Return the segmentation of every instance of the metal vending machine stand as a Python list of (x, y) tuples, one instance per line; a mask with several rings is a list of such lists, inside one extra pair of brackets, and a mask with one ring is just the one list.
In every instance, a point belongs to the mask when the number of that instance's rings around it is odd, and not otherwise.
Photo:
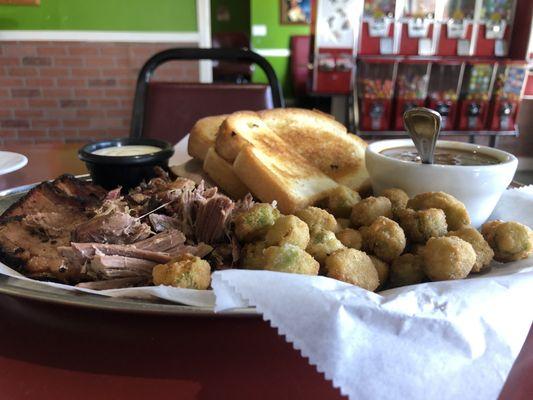
[(359, 51), (359, 55), (386, 55), (396, 53), (397, 49), (395, 38), (395, 14), (396, 0), (365, 0), (361, 28)]
[(315, 93), (322, 94), (349, 94), (352, 89), (354, 61), (357, 41), (356, 37), (359, 31), (358, 21), (362, 10), (361, 3), (357, 0), (316, 0), (316, 13), (314, 27), (314, 52), (312, 88)]
[(457, 61), (452, 61), (448, 62), (443, 62), (433, 63), (431, 67), (431, 71), (429, 83), (428, 107), (440, 113), (442, 118), (441, 130), (453, 130), (455, 126), (455, 120), (457, 113), (457, 107), (458, 97), (460, 89), (460, 85), (464, 71), (464, 63)]
[(467, 64), (465, 71), (465, 78), (462, 85), (460, 103), (460, 113), (458, 129), (463, 130), (479, 130), (484, 129), (488, 114), (491, 95), (494, 79), (495, 67), (493, 63), (481, 62), (472, 62)]
[(429, 75), (431, 71), (431, 63), (426, 60), (412, 60), (399, 63), (396, 82), (396, 96), (395, 113), (393, 129), (398, 130), (404, 130), (403, 114), (407, 111), (415, 107), (420, 107), (424, 106), (426, 101), (428, 90)]
[(437, 54), (443, 56), (468, 56), (472, 54), (475, 42), (473, 39), (474, 23), (474, 19), (476, 7), (476, 0), (443, 0), (444, 8), (441, 13), (442, 17), (438, 23), (439, 37), (437, 50)]
[(495, 56), (502, 57), (508, 55), (509, 44), (516, 5), (516, 0), (478, 0), (482, 2), (478, 14), (477, 28), (478, 29), (474, 55), (478, 56)]
[(420, 55), (427, 56), (435, 54), (436, 47), (435, 28), (435, 22), (436, 0), (404, 0), (403, 14), (399, 19), (401, 34), (399, 49), (399, 54), (404, 55)]
[(357, 70), (358, 72), (357, 85), (359, 120), (359, 129), (363, 131), (373, 131), (388, 130), (390, 126), (390, 119), (392, 107), (392, 101), (394, 89), (394, 83), (397, 67), (397, 62), (393, 60), (374, 59), (368, 58), (369, 59), (359, 60)]
[(494, 130), (508, 131), (516, 129), (516, 125), (519, 107), (525, 84), (526, 74), (526, 67), (523, 62), (506, 62), (499, 65), (496, 79), (494, 92), (490, 108), (490, 112), (489, 129)]

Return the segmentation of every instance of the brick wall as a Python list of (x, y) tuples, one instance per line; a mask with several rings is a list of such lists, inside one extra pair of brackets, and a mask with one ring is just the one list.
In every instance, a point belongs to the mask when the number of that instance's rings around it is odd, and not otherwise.
[[(109, 137), (128, 136), (135, 84), (138, 72), (143, 64), (153, 53), (176, 46), (170, 44), (48, 42), (0, 42), (0, 145), (14, 141), (32, 143), (48, 141), (83, 141)], [(170, 62), (156, 71), (155, 80), (188, 81), (198, 81), (197, 62)]]

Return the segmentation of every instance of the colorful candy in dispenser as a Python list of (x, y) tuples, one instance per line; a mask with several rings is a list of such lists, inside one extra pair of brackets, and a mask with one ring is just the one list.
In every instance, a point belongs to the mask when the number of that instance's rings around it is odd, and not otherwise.
[(429, 78), (428, 73), (430, 63), (426, 61), (418, 62), (413, 61), (409, 63), (401, 63), (398, 69), (398, 73), (396, 87), (396, 109), (393, 128), (397, 130), (404, 130), (403, 114), (410, 109), (417, 107), (421, 107), (425, 105), (427, 95)]
[(453, 129), (456, 115), (458, 95), (460, 83), (461, 71), (463, 67), (462, 63), (457, 62), (453, 63), (436, 63), (432, 64), (429, 85), (428, 107), (435, 110), (441, 114), (442, 121), (441, 130), (449, 130)]
[(438, 44), (437, 54), (443, 56), (467, 56), (471, 54), (473, 50), (474, 15), (475, 15), (476, 0), (448, 0), (445, 5), (441, 20), (437, 22), (440, 26), (440, 34)]
[(489, 126), (490, 130), (514, 130), (515, 128), (522, 91), (525, 82), (526, 74), (526, 67), (521, 64), (515, 65), (503, 64), (498, 69), (495, 85), (495, 91), (491, 102)]
[(463, 81), (460, 105), (460, 115), (458, 127), (461, 130), (479, 130), (484, 128), (488, 113), (489, 105), (491, 82), (493, 78), (493, 74), (494, 64), (470, 63), (467, 67), (466, 79)]
[(405, 0), (403, 14), (399, 20), (401, 24), (401, 38), (399, 48), (399, 54), (406, 55), (431, 55), (435, 54), (436, 40), (435, 29), (435, 22), (436, 0)]
[(389, 125), (392, 99), (394, 87), (393, 80), (395, 65), (394, 61), (386, 61), (371, 62), (359, 61), (357, 81), (359, 114), (359, 129), (375, 131), (388, 129)]
[(395, 24), (394, 24), (396, 0), (365, 0), (362, 22), (362, 26), (359, 47), (359, 54), (364, 55), (392, 54), (395, 50), (394, 40)]
[(511, 34), (513, 19), (513, 10), (515, 7), (516, 0), (482, 0), (478, 34), (474, 54), (477, 56), (506, 56), (508, 52), (508, 44)]

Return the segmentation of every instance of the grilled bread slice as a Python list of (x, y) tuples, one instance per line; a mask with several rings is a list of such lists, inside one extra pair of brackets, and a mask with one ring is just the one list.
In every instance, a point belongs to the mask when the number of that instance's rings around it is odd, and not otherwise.
[(287, 152), (279, 154), (273, 149), (264, 148), (246, 145), (238, 154), (233, 164), (234, 171), (243, 183), (263, 202), (277, 201), (278, 209), (285, 214), (289, 214), (313, 204), (327, 197), (331, 191), (339, 185), (320, 171), (304, 161), (287, 158), (291, 155)]
[(365, 165), (365, 152), (367, 144), (361, 139), (353, 134), (349, 134), (343, 125), (323, 113), (309, 110), (294, 108), (280, 109), (265, 110), (258, 113), (263, 121), (292, 148), (316, 167), (335, 181), (358, 191), (364, 191), (369, 185), (368, 175)]
[(188, 152), (190, 156), (197, 159), (204, 160), (210, 147), (214, 145), (216, 135), (221, 124), (228, 115), (218, 115), (216, 116), (211, 116), (200, 119), (195, 123), (190, 132), (188, 144)]
[(284, 213), (291, 213), (324, 198), (338, 185), (287, 145), (287, 143), (274, 133), (261, 119), (255, 112), (237, 112), (228, 116), (221, 125), (216, 140), (215, 148), (217, 153), (228, 162), (233, 163), (233, 170), (239, 178), (261, 201), (270, 202), (276, 200), (280, 211)]
[(203, 163), (203, 169), (212, 180), (223, 190), (234, 199), (242, 199), (249, 191), (247, 187), (242, 182), (235, 173), (233, 166), (217, 154), (213, 145), (208, 150)]

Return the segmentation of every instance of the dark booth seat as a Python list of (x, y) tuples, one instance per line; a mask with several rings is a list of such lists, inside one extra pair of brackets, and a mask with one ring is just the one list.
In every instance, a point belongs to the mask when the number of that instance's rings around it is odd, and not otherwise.
[(244, 85), (224, 84), (179, 83), (163, 82), (149, 82), (146, 100), (146, 111), (143, 129), (143, 137), (151, 137), (166, 140), (172, 143), (176, 143), (183, 138), (198, 119), (208, 116), (229, 113), (241, 110), (248, 110), (255, 111), (263, 109), (273, 108), (272, 96), (270, 87), (266, 85), (250, 84)]

